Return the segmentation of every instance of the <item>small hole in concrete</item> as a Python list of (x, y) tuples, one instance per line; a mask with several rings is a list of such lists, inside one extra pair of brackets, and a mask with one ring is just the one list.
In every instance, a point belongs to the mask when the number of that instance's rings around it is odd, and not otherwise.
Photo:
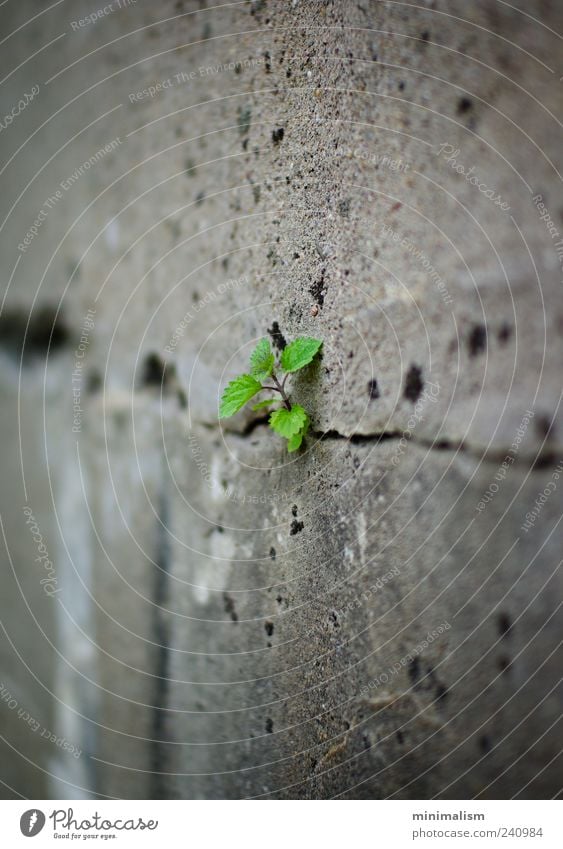
[(370, 400), (374, 400), (380, 397), (380, 393), (377, 380), (372, 378), (368, 383), (368, 393)]
[(415, 365), (411, 365), (407, 373), (406, 377), (404, 393), (404, 397), (413, 403), (416, 403), (420, 396), (423, 388), (422, 372), (421, 368)]
[(499, 328), (498, 334), (498, 339), (502, 344), (506, 344), (510, 338), (512, 334), (512, 328), (509, 324), (505, 323)]
[(458, 100), (457, 109), (458, 114), (463, 114), (467, 112), (473, 108), (473, 104), (470, 98), (464, 96)]
[(487, 346), (487, 331), (485, 325), (475, 325), (471, 331), (468, 340), (468, 348), (470, 357), (474, 357), (484, 352)]
[(144, 362), (142, 376), (142, 385), (146, 387), (162, 386), (163, 388), (167, 385), (170, 373), (174, 366), (170, 366), (167, 374), (167, 364), (154, 352), (147, 355)]
[(478, 744), (481, 751), (485, 753), (490, 751), (492, 747), (491, 739), (487, 735), (482, 735), (479, 739)]
[(508, 635), (511, 629), (512, 625), (510, 618), (507, 613), (499, 613), (497, 620), (497, 624), (498, 632), (501, 637), (504, 637)]

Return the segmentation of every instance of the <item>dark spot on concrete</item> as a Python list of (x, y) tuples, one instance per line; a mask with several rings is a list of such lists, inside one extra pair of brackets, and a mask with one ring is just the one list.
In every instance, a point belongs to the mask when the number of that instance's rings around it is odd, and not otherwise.
[(437, 685), (435, 693), (435, 697), (438, 702), (444, 702), (448, 696), (448, 690), (442, 683)]
[(103, 381), (100, 372), (96, 370), (92, 370), (87, 374), (86, 379), (86, 389), (87, 393), (91, 394), (95, 394), (101, 390)]
[(340, 627), (337, 614), (335, 611), (330, 611), (329, 615), (329, 619), (332, 623), (335, 629)]
[(266, 0), (252, 0), (251, 4), (250, 13), (253, 17), (257, 13), (263, 10), (266, 6)]
[(409, 663), (407, 668), (408, 674), (410, 680), (412, 685), (414, 686), (418, 683), (420, 676), (420, 662), (418, 657), (414, 657)]
[(426, 30), (425, 30), (421, 32), (421, 36), (420, 36), (423, 41), (428, 41), (429, 39), (429, 32)]
[(404, 392), (404, 397), (408, 400), (415, 404), (422, 392), (423, 387), (422, 372), (421, 368), (413, 364), (409, 369), (406, 376)]
[(238, 616), (236, 612), (235, 607), (234, 601), (230, 595), (227, 592), (223, 593), (224, 606), (225, 612), (227, 612), (233, 622), (238, 622)]
[(397, 742), (401, 745), (404, 743), (404, 736), (401, 730), (397, 730), (396, 735)]
[(253, 190), (254, 201), (257, 205), (259, 202), (261, 193), (261, 189), (260, 185), (254, 185), (252, 190)]
[(19, 362), (21, 356), (24, 364), (34, 359), (50, 356), (56, 353), (70, 343), (71, 335), (65, 322), (61, 311), (57, 312), (56, 307), (44, 306), (33, 311), (28, 321), (28, 314), (24, 309), (4, 310), (0, 318), (0, 345), (8, 354)]
[(488, 735), (483, 735), (479, 738), (478, 743), (479, 748), (484, 754), (490, 751), (492, 747), (491, 741)]
[(499, 658), (498, 665), (499, 670), (504, 673), (509, 671), (511, 665), (511, 661), (507, 656), (503, 656)]
[(298, 508), (297, 505), (294, 504), (292, 507), (292, 514), (295, 518), (296, 517), (298, 512)]
[(160, 387), (165, 388), (174, 369), (173, 365), (167, 365), (165, 361), (160, 358), (156, 353), (152, 352), (145, 357), (141, 379), (141, 385), (145, 387)]
[(283, 335), (280, 330), (278, 322), (274, 321), (271, 328), (267, 331), (270, 336), (273, 344), (280, 352), (286, 347), (287, 343)]
[(276, 558), (276, 551), (274, 547), (271, 547), (269, 553), (270, 558), (271, 558), (274, 562)]
[(404, 81), (399, 81), (398, 86), (399, 90), (402, 91), (405, 89), (405, 85)]
[(349, 216), (351, 205), (351, 199), (344, 199), (339, 201), (338, 206), (338, 211), (341, 216), (345, 218), (349, 218)]
[(372, 378), (368, 383), (368, 395), (371, 400), (375, 400), (380, 397), (380, 393), (377, 380)]
[(281, 604), (283, 600), (282, 596), (278, 594), (276, 597), (276, 602), (279, 604)]
[(204, 191), (200, 191), (197, 195), (195, 200), (195, 204), (196, 206), (200, 206), (203, 202), (205, 195)]
[(471, 331), (468, 340), (468, 348), (470, 357), (474, 357), (484, 352), (487, 346), (487, 331), (485, 325), (475, 325)]
[(290, 535), (295, 535), (303, 530), (304, 526), (303, 522), (299, 521), (296, 519), (294, 519), (291, 524), (290, 529)]
[(312, 283), (308, 290), (320, 308), (324, 303), (324, 298), (326, 293), (325, 278), (325, 269), (322, 268), (319, 279)]
[(505, 323), (499, 328), (498, 334), (498, 340), (504, 345), (510, 338), (512, 334), (512, 328), (509, 324)]
[(239, 132), (242, 137), (247, 136), (250, 128), (251, 122), (251, 111), (250, 107), (246, 106), (246, 107), (239, 106), (237, 111), (239, 127)]
[(272, 636), (274, 632), (274, 625), (271, 621), (267, 621), (265, 624), (265, 629), (266, 633), (268, 636)]
[(512, 627), (512, 624), (509, 616), (505, 613), (500, 613), (497, 618), (497, 626), (499, 635), (504, 638), (508, 635)]
[(179, 388), (177, 392), (177, 397), (179, 405), (181, 409), (187, 409), (188, 403), (187, 395), (184, 389)]
[(464, 114), (471, 110), (473, 106), (473, 104), (470, 98), (464, 96), (459, 99), (457, 105), (457, 110), (458, 114)]
[(283, 139), (284, 135), (284, 128), (280, 127), (272, 131), (272, 140), (274, 145), (278, 145)]
[(273, 721), (270, 717), (266, 718), (265, 729), (267, 733), (273, 733), (274, 725), (273, 726)]
[(553, 424), (553, 420), (547, 415), (539, 415), (535, 421), (535, 428), (538, 435), (541, 439), (548, 439), (550, 435), (552, 428)]
[(271, 60), (270, 54), (268, 51), (264, 51), (263, 56), (264, 54), (265, 66), (265, 73), (268, 73), (267, 74), (271, 72), (271, 63), (270, 58)]

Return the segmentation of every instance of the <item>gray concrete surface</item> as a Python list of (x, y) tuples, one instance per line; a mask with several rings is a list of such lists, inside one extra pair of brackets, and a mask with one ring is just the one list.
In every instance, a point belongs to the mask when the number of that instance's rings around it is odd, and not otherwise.
[[(2, 58), (3, 116), (35, 85), (40, 92), (1, 134), (3, 306), (0, 318), (3, 481), (0, 494), (5, 535), (2, 682), (19, 705), (60, 741), (48, 740), (1, 701), (3, 795), (7, 797), (230, 798), (550, 798), (561, 789), (560, 595), (562, 452), (561, 401), (563, 208), (559, 183), (561, 90), (558, 56), (563, 10), (556, 2), (397, 3), (351, 2), (135, 3), (88, 22), (96, 3), (53, 7), (30, 0), (1, 8)], [(242, 370), (255, 340), (269, 334), (278, 342), (306, 333), (324, 339), (322, 359), (292, 383), (292, 396), (310, 410), (314, 427), (303, 451), (289, 458), (280, 440), (251, 412), (217, 423), (217, 400), (226, 381)], [(58, 594), (48, 597), (38, 579), (34, 545), (22, 509), (27, 504), (38, 521), (56, 571)], [(19, 248), (42, 209), (44, 218), (23, 251)]]

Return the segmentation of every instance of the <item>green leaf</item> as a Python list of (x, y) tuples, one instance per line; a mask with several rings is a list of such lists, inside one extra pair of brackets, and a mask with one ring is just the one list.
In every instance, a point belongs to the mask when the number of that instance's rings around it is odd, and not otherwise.
[(305, 436), (309, 428), (310, 423), (310, 419), (308, 415), (306, 415), (306, 420), (300, 431), (288, 440), (288, 453), (296, 452), (300, 447)]
[(303, 427), (307, 420), (307, 415), (304, 409), (299, 405), (295, 404), (290, 411), (284, 408), (271, 413), (269, 421), (270, 425), (275, 432), (288, 439), (296, 435)]
[(302, 432), (299, 432), (288, 440), (288, 446), (287, 444), (288, 453), (296, 452), (302, 444), (303, 436)]
[(260, 382), (250, 375), (245, 374), (236, 378), (228, 384), (223, 393), (220, 405), (219, 418), (226, 418), (231, 416), (239, 410), (255, 395), (263, 388)]
[(286, 372), (295, 372), (301, 369), (307, 365), (312, 361), (322, 345), (322, 341), (311, 337), (299, 337), (284, 348), (281, 355), (281, 367)]
[(275, 403), (279, 403), (281, 399), (277, 398), (271, 398), (259, 402), (251, 407), (253, 411), (260, 410), (269, 406)]
[(251, 375), (262, 382), (271, 375), (273, 370), (275, 359), (268, 340), (269, 339), (263, 338), (259, 342), (252, 353), (250, 359)]

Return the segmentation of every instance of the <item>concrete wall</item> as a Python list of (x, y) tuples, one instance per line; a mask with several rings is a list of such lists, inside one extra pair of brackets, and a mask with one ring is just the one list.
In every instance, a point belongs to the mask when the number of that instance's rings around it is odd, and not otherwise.
[[(561, 390), (562, 280), (558, 50), (563, 11), (558, 3), (430, 2), (419, 4), (264, 0), (229, 5), (191, 2), (116, 3), (96, 20), (97, 3), (46, 5), (28, 0), (1, 8), (4, 115), (27, 92), (39, 91), (0, 134), (4, 304), (0, 318), (3, 420), (1, 510), (5, 538), (2, 649), (2, 778), (5, 797), (329, 798), (551, 797), (560, 791), (560, 593), (562, 458)], [(216, 400), (225, 382), (241, 370), (256, 339), (269, 334), (278, 346), (302, 333), (324, 339), (322, 360), (292, 384), (292, 396), (310, 409), (314, 427), (303, 451), (291, 457), (263, 420), (245, 412), (219, 425)], [(42, 546), (53, 566), (45, 583)]]

